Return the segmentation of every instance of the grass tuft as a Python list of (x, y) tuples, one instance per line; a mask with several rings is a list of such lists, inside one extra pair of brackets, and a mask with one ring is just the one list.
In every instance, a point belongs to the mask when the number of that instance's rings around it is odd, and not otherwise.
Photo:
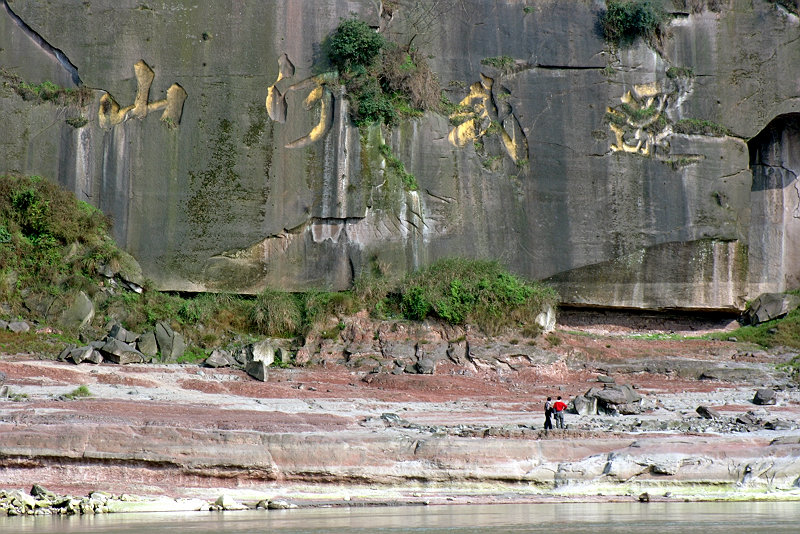
[(64, 398), (71, 400), (74, 400), (80, 398), (85, 398), (93, 396), (90, 391), (86, 385), (81, 385), (69, 393), (64, 395)]

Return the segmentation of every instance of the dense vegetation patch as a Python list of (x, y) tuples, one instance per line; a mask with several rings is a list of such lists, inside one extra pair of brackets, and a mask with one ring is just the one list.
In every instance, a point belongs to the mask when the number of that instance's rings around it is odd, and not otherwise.
[(429, 317), (435, 317), (451, 324), (473, 323), (489, 334), (495, 334), (508, 327), (526, 327), (535, 329), (535, 318), (545, 307), (556, 303), (557, 295), (553, 289), (539, 284), (526, 282), (511, 274), (497, 262), (453, 258), (438, 261), (427, 268), (410, 275), (390, 297), (406, 319), (423, 320)]
[(680, 67), (672, 66), (667, 69), (666, 72), (667, 77), (671, 79), (684, 78), (690, 78), (694, 77), (694, 71), (692, 67)]
[(428, 109), (438, 109), (441, 93), (438, 83), (422, 54), (412, 46), (403, 47), (388, 41), (363, 21), (354, 18), (343, 21), (327, 39), (324, 48), (330, 63), (337, 68), (341, 81), (346, 88), (351, 102), (351, 118), (360, 127), (377, 121), (391, 126), (403, 117), (416, 116)]
[(90, 391), (86, 385), (79, 385), (76, 389), (62, 396), (69, 400), (75, 400), (81, 398), (85, 398), (93, 396)]
[(393, 154), (388, 144), (382, 144), (379, 149), (387, 164), (389, 172), (398, 177), (406, 191), (416, 191), (419, 189), (415, 176), (407, 172), (402, 161)]
[(512, 57), (505, 55), (501, 55), (503, 56), (488, 57), (481, 60), (481, 64), (493, 67), (507, 74), (513, 71), (515, 65), (515, 61)]
[[(116, 259), (116, 248), (108, 236), (109, 221), (101, 212), (90, 205), (76, 200), (74, 195), (37, 176), (29, 177), (7, 175), (0, 177), (0, 298), (18, 309), (27, 290), (45, 290), (51, 293), (61, 291), (68, 286), (79, 286), (97, 274), (102, 265)], [(75, 244), (70, 250), (65, 247)]]
[(618, 46), (627, 46), (631, 44), (639, 37), (650, 40), (657, 38), (661, 31), (661, 26), (668, 20), (668, 15), (658, 0), (608, 0), (606, 10), (601, 16), (600, 23), (606, 40)]

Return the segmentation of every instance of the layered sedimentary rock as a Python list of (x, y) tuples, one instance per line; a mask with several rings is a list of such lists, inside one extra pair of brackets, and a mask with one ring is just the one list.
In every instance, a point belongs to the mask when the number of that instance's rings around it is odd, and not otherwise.
[[(0, 171), (39, 174), (59, 182), (113, 217), (115, 236), (160, 289), (257, 292), (267, 286), (298, 290), (314, 287), (345, 288), (369, 261), (404, 272), (450, 255), (500, 258), (519, 274), (553, 283), (565, 303), (652, 308), (740, 309), (749, 297), (794, 287), (798, 280), (798, 88), (800, 21), (795, 13), (773, 2), (733, 0), (701, 9), (683, 9), (681, 2), (667, 3), (673, 14), (659, 42), (638, 41), (622, 50), (606, 44), (597, 28), (604, 3), (574, 0), (537, 2), (456, 0), (436, 2), (422, 23), (418, 3), (329, 0), (249, 3), (165, 1), (155, 5), (135, 1), (51, 2), (46, 9), (33, 1), (4, 1), (0, 13), (0, 65), (29, 83), (81, 84), (96, 90), (91, 104), (63, 106), (24, 100), (7, 84), (0, 88), (0, 118), (7, 129), (0, 145)], [(464, 105), (453, 115), (430, 112), (389, 129), (373, 126), (358, 130), (349, 119), (347, 95), (326, 66), (320, 43), (352, 11), (401, 45), (412, 43), (426, 53), (449, 99)], [(417, 180), (418, 191), (406, 191), (379, 149), (384, 142)]]

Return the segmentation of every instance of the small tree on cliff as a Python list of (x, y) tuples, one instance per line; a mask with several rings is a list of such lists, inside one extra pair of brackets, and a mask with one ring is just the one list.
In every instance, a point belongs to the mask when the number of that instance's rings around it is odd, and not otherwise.
[(423, 55), (409, 45), (402, 47), (386, 40), (364, 22), (354, 18), (343, 21), (329, 37), (324, 45), (329, 61), (338, 69), (341, 81), (346, 87), (350, 98), (352, 120), (359, 126), (377, 122), (392, 125), (400, 116), (415, 116), (427, 109), (436, 109), (440, 103), (441, 91), (435, 76), (429, 67)]
[(385, 44), (384, 37), (371, 28), (363, 21), (353, 18), (342, 22), (328, 39), (327, 46), (327, 54), (332, 63), (341, 73), (350, 72), (363, 72), (370, 66)]

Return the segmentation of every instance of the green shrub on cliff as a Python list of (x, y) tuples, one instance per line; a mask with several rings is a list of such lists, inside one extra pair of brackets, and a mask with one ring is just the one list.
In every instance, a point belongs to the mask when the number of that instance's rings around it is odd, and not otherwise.
[(342, 22), (327, 40), (325, 46), (328, 57), (333, 65), (337, 67), (340, 72), (364, 71), (369, 67), (386, 43), (382, 35), (378, 33), (364, 22), (355, 18), (351, 18)]
[(505, 55), (500, 56), (488, 57), (481, 60), (481, 64), (493, 67), (507, 74), (511, 73), (513, 70), (515, 65), (515, 61), (512, 57)]
[(653, 39), (658, 35), (661, 29), (661, 25), (667, 21), (668, 15), (658, 0), (608, 0), (607, 9), (601, 17), (600, 22), (605, 39), (609, 42), (619, 46), (631, 45), (637, 38)]
[(363, 126), (376, 122), (391, 125), (401, 118), (417, 116), (427, 109), (437, 109), (440, 104), (441, 91), (435, 76), (421, 53), (410, 45), (403, 47), (386, 41), (383, 36), (371, 28), (363, 21), (354, 18), (343, 21), (326, 40), (323, 47), (330, 63), (338, 69), (340, 82), (344, 85), (351, 104), (350, 111), (351, 117), (356, 125)]
[(350, 112), (353, 122), (358, 126), (365, 126), (375, 122), (379, 122), (390, 125), (395, 123), (399, 116), (389, 96), (384, 93), (376, 79), (368, 76), (359, 76), (348, 79), (347, 87), (348, 93), (351, 97), (351, 107)]
[(553, 289), (536, 283), (526, 282), (511, 274), (497, 262), (452, 258), (438, 261), (427, 268), (410, 275), (393, 296), (395, 304), (406, 319), (417, 320), (435, 317), (452, 324), (473, 323), (489, 334), (495, 334), (508, 327), (533, 325), (537, 315), (550, 305), (555, 305), (558, 297)]
[(386, 144), (382, 144), (379, 149), (380, 152), (386, 162), (389, 172), (398, 178), (402, 184), (404, 190), (409, 191), (417, 191), (419, 188), (415, 176), (407, 172), (402, 161), (393, 154), (390, 146)]

